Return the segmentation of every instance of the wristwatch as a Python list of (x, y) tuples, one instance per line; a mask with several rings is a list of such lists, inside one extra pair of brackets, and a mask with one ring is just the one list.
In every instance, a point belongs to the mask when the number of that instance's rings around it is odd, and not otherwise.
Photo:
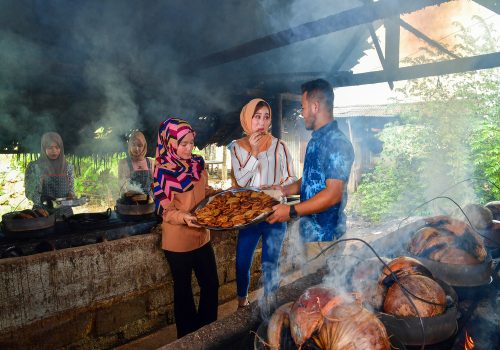
[(290, 208), (289, 214), (290, 218), (296, 218), (298, 215), (295, 208), (295, 205), (291, 205)]

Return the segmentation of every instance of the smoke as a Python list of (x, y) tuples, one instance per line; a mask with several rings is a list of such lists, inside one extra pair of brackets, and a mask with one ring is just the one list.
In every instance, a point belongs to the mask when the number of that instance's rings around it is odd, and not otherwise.
[[(82, 155), (113, 153), (124, 150), (124, 135), (133, 128), (144, 131), (150, 144), (154, 143), (158, 124), (168, 116), (177, 116), (195, 123), (201, 115), (220, 116), (239, 109), (247, 98), (248, 80), (267, 74), (315, 71), (320, 64), (330, 66), (332, 53), (338, 51), (337, 43), (334, 39), (320, 43), (317, 38), (278, 49), (207, 69), (186, 68), (187, 63), (213, 53), (219, 52), (252, 40), (353, 7), (348, 1), (338, 3), (335, 7), (327, 0), (312, 3), (304, 0), (286, 2), (270, 0), (251, 2), (220, 2), (216, 5), (200, 0), (188, 2), (155, 0), (144, 2), (111, 0), (106, 2), (93, 0), (82, 2), (72, 1), (6, 0), (0, 6), (0, 19), (3, 24), (0, 30), (0, 116), (7, 131), (0, 136), (0, 144), (9, 144), (9, 139), (21, 140), (24, 148), (30, 152), (38, 149), (26, 141), (15, 124), (34, 126), (29, 138), (38, 139), (44, 131), (58, 131), (66, 141), (68, 153)], [(209, 130), (199, 130), (199, 143), (204, 144), (203, 136)], [(106, 130), (105, 136), (99, 137), (94, 132), (99, 128)], [(222, 127), (222, 122), (212, 127)]]
[(126, 184), (126, 191), (131, 191), (139, 193), (143, 193), (144, 195), (144, 192), (140, 184), (132, 181), (131, 181), (127, 183)]

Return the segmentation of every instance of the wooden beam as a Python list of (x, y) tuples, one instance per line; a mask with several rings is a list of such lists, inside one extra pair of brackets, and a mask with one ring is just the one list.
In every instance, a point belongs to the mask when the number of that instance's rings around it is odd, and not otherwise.
[[(382, 50), (373, 26), (370, 22), (369, 24), (367, 24), (372, 40), (376, 50), (378, 56), (384, 71), (388, 72), (388, 67), (386, 64), (385, 58), (382, 52)], [(393, 81), (389, 80), (388, 79), (388, 84), (391, 90), (395, 87), (394, 86)]]
[(292, 28), (259, 38), (237, 46), (199, 58), (187, 63), (182, 67), (186, 71), (191, 71), (195, 69), (202, 69), (222, 64), (278, 48), (309, 39), (345, 29), (362, 24), (370, 23), (385, 18), (390, 17), (404, 13), (410, 13), (426, 7), (436, 5), (451, 1), (449, 0), (381, 0), (377, 2), (367, 4), (351, 9), (311, 22), (306, 23)]
[(278, 111), (277, 115), (272, 118), (272, 135), (278, 138), (281, 138), (282, 136), (283, 113), (283, 96), (279, 93), (276, 99), (277, 107), (277, 111)]
[(385, 29), (385, 58), (387, 67), (391, 70), (397, 69), (399, 68), (400, 50), (400, 26), (398, 22), (399, 17), (392, 17), (394, 18), (389, 18), (384, 21)]
[(334, 87), (349, 86), (353, 86), (378, 83), (384, 82), (390, 79), (394, 81), (409, 80), (425, 77), (443, 75), (470, 71), (500, 67), (500, 52), (488, 54), (445, 61), (430, 63), (400, 68), (394, 71), (391, 71), (389, 77), (385, 71), (379, 71), (342, 76), (332, 79), (331, 82)]
[(403, 20), (399, 18), (399, 22), (400, 26), (410, 32), (431, 46), (448, 55), (454, 58), (459, 58), (461, 57), (452, 52), (448, 50), (448, 49), (438, 42), (432, 39), (409, 24)]

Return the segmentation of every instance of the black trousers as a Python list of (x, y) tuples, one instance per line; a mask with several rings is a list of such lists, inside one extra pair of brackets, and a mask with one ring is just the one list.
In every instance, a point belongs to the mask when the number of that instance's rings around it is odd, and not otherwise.
[[(165, 255), (170, 267), (174, 284), (174, 314), (176, 322), (177, 332), (177, 337), (180, 338), (217, 319), (218, 299), (218, 289), (219, 285), (215, 257), (211, 242), (193, 251), (180, 253), (176, 252), (165, 251)], [(193, 270), (196, 276), (200, 290), (200, 296), (199, 305), (197, 311), (194, 301), (191, 280)]]

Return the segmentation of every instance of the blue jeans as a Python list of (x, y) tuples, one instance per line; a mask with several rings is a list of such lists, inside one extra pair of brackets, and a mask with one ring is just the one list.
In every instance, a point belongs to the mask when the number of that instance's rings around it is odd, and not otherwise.
[(242, 298), (247, 296), (250, 280), (250, 270), (252, 263), (255, 250), (262, 235), (262, 272), (264, 283), (264, 293), (267, 294), (276, 290), (279, 285), (279, 278), (278, 263), (284, 238), (286, 231), (287, 223), (277, 223), (272, 225), (265, 222), (263, 222), (245, 229), (240, 230), (237, 243), (236, 254), (236, 268), (237, 290), (237, 295)]

